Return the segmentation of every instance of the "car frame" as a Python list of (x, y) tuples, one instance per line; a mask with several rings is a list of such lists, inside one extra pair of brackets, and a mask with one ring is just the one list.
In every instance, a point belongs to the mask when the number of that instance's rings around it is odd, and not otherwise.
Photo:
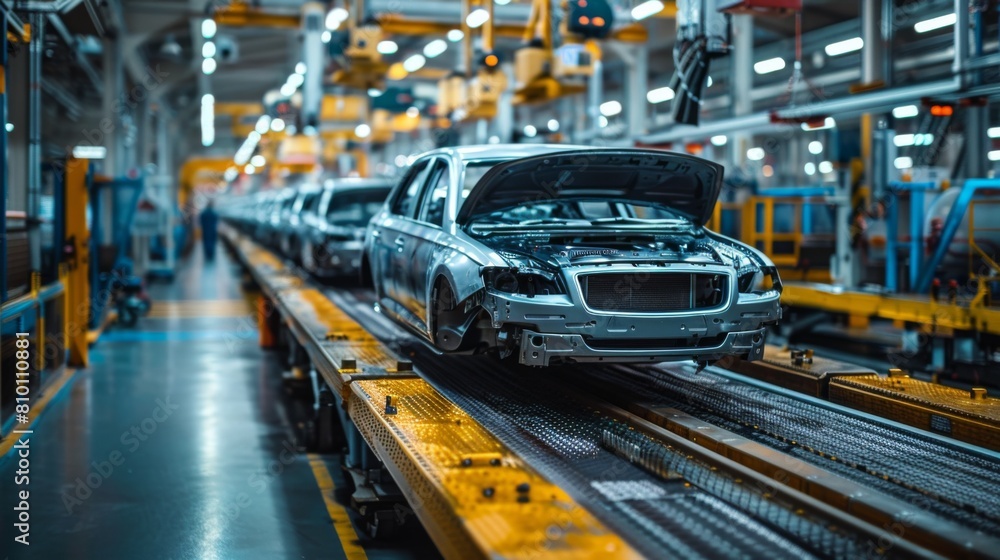
[[(604, 157), (643, 158), (650, 166), (669, 161), (679, 169), (696, 165), (712, 173), (711, 207), (721, 186), (721, 166), (682, 154), (634, 149), (598, 150), (575, 146), (493, 145), (477, 147), (443, 148), (419, 156), (390, 195), (381, 211), (371, 221), (365, 243), (365, 266), (370, 270), (378, 309), (447, 352), (494, 352), (503, 357), (513, 355), (523, 364), (542, 366), (555, 362), (653, 362), (679, 360), (714, 361), (733, 354), (753, 360), (762, 357), (766, 326), (780, 320), (780, 283), (775, 266), (762, 252), (703, 228), (704, 221), (692, 224), (690, 237), (699, 246), (690, 262), (673, 262), (644, 253), (641, 259), (613, 253), (588, 255), (585, 264), (556, 266), (532, 258), (528, 249), (514, 247), (524, 240), (486, 241), (460, 219), (493, 170), (474, 185), (463, 185), (466, 163), (491, 162), (496, 167), (514, 167), (537, 158), (541, 170), (549, 159), (571, 166), (573, 157)], [(654, 285), (670, 284), (660, 273), (690, 275), (694, 294), (694, 275), (708, 275), (729, 291), (712, 309), (693, 308), (679, 311), (626, 313), (597, 309), (582, 291), (581, 277), (596, 274), (630, 274), (639, 269), (649, 273)], [(531, 282), (541, 275), (558, 275), (562, 293), (510, 293), (497, 284), (505, 275), (523, 275)], [(425, 198), (443, 188), (444, 204), (439, 220), (427, 220)], [(756, 282), (769, 275), (772, 286), (759, 289), (747, 288), (747, 273)], [(504, 204), (494, 196), (482, 204)], [(651, 227), (633, 227), (649, 236)], [(709, 202), (695, 200), (700, 210)], [(540, 231), (538, 240), (553, 234)], [(414, 202), (403, 209), (403, 200)], [(590, 235), (583, 227), (578, 235)], [(630, 226), (620, 228), (627, 236)]]

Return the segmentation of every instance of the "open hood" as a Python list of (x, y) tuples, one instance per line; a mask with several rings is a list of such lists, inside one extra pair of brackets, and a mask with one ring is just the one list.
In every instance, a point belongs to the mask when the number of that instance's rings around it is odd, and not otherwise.
[(458, 213), (456, 222), (463, 225), (494, 212), (554, 199), (614, 201), (660, 207), (680, 214), (699, 225), (704, 225), (711, 217), (723, 182), (723, 168), (718, 164), (688, 155), (654, 150), (613, 148), (557, 152), (503, 162), (491, 168), (474, 187)]

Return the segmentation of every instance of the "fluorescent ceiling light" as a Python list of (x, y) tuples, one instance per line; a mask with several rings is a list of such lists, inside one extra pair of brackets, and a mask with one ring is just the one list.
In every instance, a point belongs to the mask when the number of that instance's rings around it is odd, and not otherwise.
[(849, 39), (829, 44), (825, 47), (825, 51), (828, 56), (837, 56), (857, 51), (862, 49), (864, 45), (863, 39), (859, 37), (854, 37)]
[(433, 58), (438, 56), (446, 51), (448, 47), (448, 43), (441, 39), (437, 39), (428, 43), (423, 50), (424, 55), (428, 58)]
[(447, 39), (452, 42), (459, 42), (464, 38), (464, 34), (461, 30), (457, 29), (451, 29), (447, 34)]
[(958, 16), (954, 13), (950, 13), (944, 15), (919, 22), (914, 25), (914, 30), (918, 33), (924, 33), (946, 27), (955, 25)]
[(371, 129), (369, 125), (363, 123), (358, 125), (355, 129), (355, 135), (361, 138), (366, 138), (371, 134)]
[(602, 128), (607, 127), (609, 123), (608, 119), (604, 115), (600, 115), (599, 118), (599, 126)]
[(211, 19), (206, 19), (202, 21), (201, 27), (201, 31), (203, 38), (208, 39), (212, 39), (215, 35), (217, 31), (217, 24)]
[(811, 162), (807, 162), (804, 166), (804, 171), (807, 176), (811, 176), (815, 175), (816, 171), (816, 167), (815, 163)]
[(294, 94), (296, 90), (295, 86), (289, 83), (286, 83), (281, 86), (280, 90), (280, 94), (285, 97), (290, 97)]
[(283, 119), (279, 118), (275, 118), (271, 121), (270, 126), (271, 130), (275, 132), (280, 132), (285, 129), (285, 123)]
[(107, 151), (106, 147), (102, 146), (89, 146), (81, 145), (73, 147), (73, 157), (79, 159), (103, 159), (106, 157)]
[(537, 128), (532, 125), (526, 125), (523, 130), (525, 136), (529, 137), (534, 137), (537, 133)]
[(766, 154), (763, 148), (756, 147), (752, 148), (747, 151), (747, 158), (753, 161), (758, 161), (763, 160)]
[(307, 71), (307, 67), (305, 63), (303, 62), (298, 62), (295, 67), (295, 73), (301, 75), (305, 75)]
[(1000, 150), (993, 150), (988, 153), (988, 159), (991, 161), (1000, 161)]
[(212, 75), (215, 71), (217, 67), (217, 64), (214, 58), (205, 58), (202, 63), (202, 70), (205, 75)]
[(758, 74), (766, 74), (779, 71), (785, 68), (786, 64), (783, 58), (779, 57), (773, 58), (761, 61), (754, 64), (754, 71)]
[(423, 55), (415, 54), (403, 61), (403, 67), (406, 71), (411, 73), (417, 71), (423, 67), (426, 63), (426, 59)]
[(419, 116), (420, 113), (418, 108), (414, 106), (410, 106), (406, 111), (406, 115), (411, 118), (415, 118)]
[(600, 112), (602, 116), (608, 117), (615, 116), (622, 112), (622, 106), (620, 102), (615, 100), (611, 100), (603, 103), (600, 106)]
[(485, 9), (479, 8), (470, 13), (467, 17), (466, 20), (467, 25), (472, 28), (477, 28), (481, 26), (489, 20), (489, 13)]
[(366, 91), (370, 97), (378, 97), (382, 95), (383, 93), (384, 92), (376, 88), (370, 88)]
[(203, 58), (212, 58), (216, 55), (217, 49), (215, 43), (211, 41), (207, 41), (203, 43), (202, 52)]
[(671, 100), (675, 97), (675, 93), (673, 89), (669, 87), (663, 87), (650, 90), (647, 94), (647, 102), (655, 104)]
[(256, 166), (253, 165), (248, 163), (244, 168), (244, 172), (249, 175), (252, 175), (256, 173)]
[(818, 166), (819, 172), (825, 174), (832, 173), (834, 169), (832, 162), (828, 161), (822, 161)]
[(556, 132), (558, 131), (560, 126), (558, 120), (554, 119), (550, 119), (547, 123), (547, 128), (552, 132)]
[(325, 25), (328, 30), (335, 30), (339, 28), (342, 22), (346, 20), (349, 14), (346, 9), (338, 7), (331, 10), (327, 15), (325, 19)]
[(396, 53), (398, 50), (398, 45), (394, 41), (388, 40), (384, 40), (379, 42), (376, 48), (379, 53), (385, 55), (390, 55)]
[(238, 178), (239, 172), (237, 168), (233, 167), (229, 167), (224, 173), (224, 178), (227, 182), (231, 182)]
[(893, 141), (895, 146), (900, 147), (910, 146), (914, 145), (914, 134), (899, 134), (894, 137)]
[(266, 161), (263, 155), (258, 154), (251, 157), (250, 164), (257, 168), (261, 168), (266, 165)]
[(630, 12), (634, 20), (641, 20), (653, 16), (661, 12), (665, 7), (663, 2), (659, 0), (648, 0), (635, 6)]
[(988, 136), (991, 138), (1000, 138), (1000, 127), (993, 127), (988, 129)]
[(912, 158), (908, 157), (899, 157), (894, 160), (894, 166), (898, 169), (907, 169), (913, 167), (913, 162)]
[(324, 44), (328, 44), (332, 39), (332, 33), (328, 30), (324, 30), (321, 36), (321, 39)]
[(894, 108), (892, 112), (894, 118), (900, 119), (916, 117), (919, 113), (919, 108), (915, 105), (908, 105)]
[(823, 144), (818, 141), (813, 141), (808, 144), (808, 149), (811, 154), (817, 155), (822, 153), (823, 149)]
[(719, 135), (711, 137), (710, 142), (715, 146), (720, 147), (726, 145), (728, 142), (728, 137), (725, 135)]
[(262, 135), (270, 130), (271, 124), (271, 117), (268, 115), (262, 115), (258, 120), (255, 126), (255, 131)]

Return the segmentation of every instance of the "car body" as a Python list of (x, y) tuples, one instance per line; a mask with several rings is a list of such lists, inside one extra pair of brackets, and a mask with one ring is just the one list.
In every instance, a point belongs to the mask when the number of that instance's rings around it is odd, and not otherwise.
[(369, 225), (365, 251), (379, 309), (447, 352), (489, 352), (516, 357), (521, 363), (540, 366), (558, 362), (652, 362), (686, 360), (710, 362), (732, 354), (752, 359), (762, 357), (766, 326), (780, 320), (780, 281), (773, 263), (758, 250), (705, 229), (722, 185), (722, 167), (706, 160), (664, 151), (533, 145), (487, 146), (438, 149), (417, 158)]
[(340, 178), (325, 181), (323, 187), (317, 191), (317, 197), (305, 200), (300, 212), (295, 237), (291, 243), (296, 251), (298, 259), (306, 270), (322, 278), (358, 278), (364, 237), (369, 220), (382, 206), (393, 185), (392, 180), (384, 179)]
[(319, 183), (306, 182), (297, 187), (295, 199), (289, 211), (280, 226), (278, 234), (280, 251), (287, 257), (299, 263), (302, 242), (308, 228), (305, 217), (315, 213), (315, 209), (323, 195), (324, 190)]

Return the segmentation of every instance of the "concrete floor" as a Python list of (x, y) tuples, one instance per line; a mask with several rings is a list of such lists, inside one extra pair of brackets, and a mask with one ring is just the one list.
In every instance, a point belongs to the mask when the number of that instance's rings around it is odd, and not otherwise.
[[(152, 314), (130, 330), (110, 328), (92, 349), (90, 369), (77, 372), (32, 426), (30, 486), (30, 547), (13, 543), (15, 461), (10, 453), (0, 459), (1, 558), (352, 558), (426, 558), (438, 555), (420, 528), (398, 541), (376, 542), (358, 536), (359, 527), (353, 512), (348, 513), (349, 492), (335, 455), (313, 458), (295, 450), (295, 440), (284, 404), (277, 357), (258, 348), (255, 319), (240, 290), (238, 271), (230, 257), (220, 249), (215, 262), (204, 262), (199, 251), (180, 266), (176, 280), (149, 288), (156, 304)], [(329, 508), (320, 489), (324, 470), (336, 486)]]

